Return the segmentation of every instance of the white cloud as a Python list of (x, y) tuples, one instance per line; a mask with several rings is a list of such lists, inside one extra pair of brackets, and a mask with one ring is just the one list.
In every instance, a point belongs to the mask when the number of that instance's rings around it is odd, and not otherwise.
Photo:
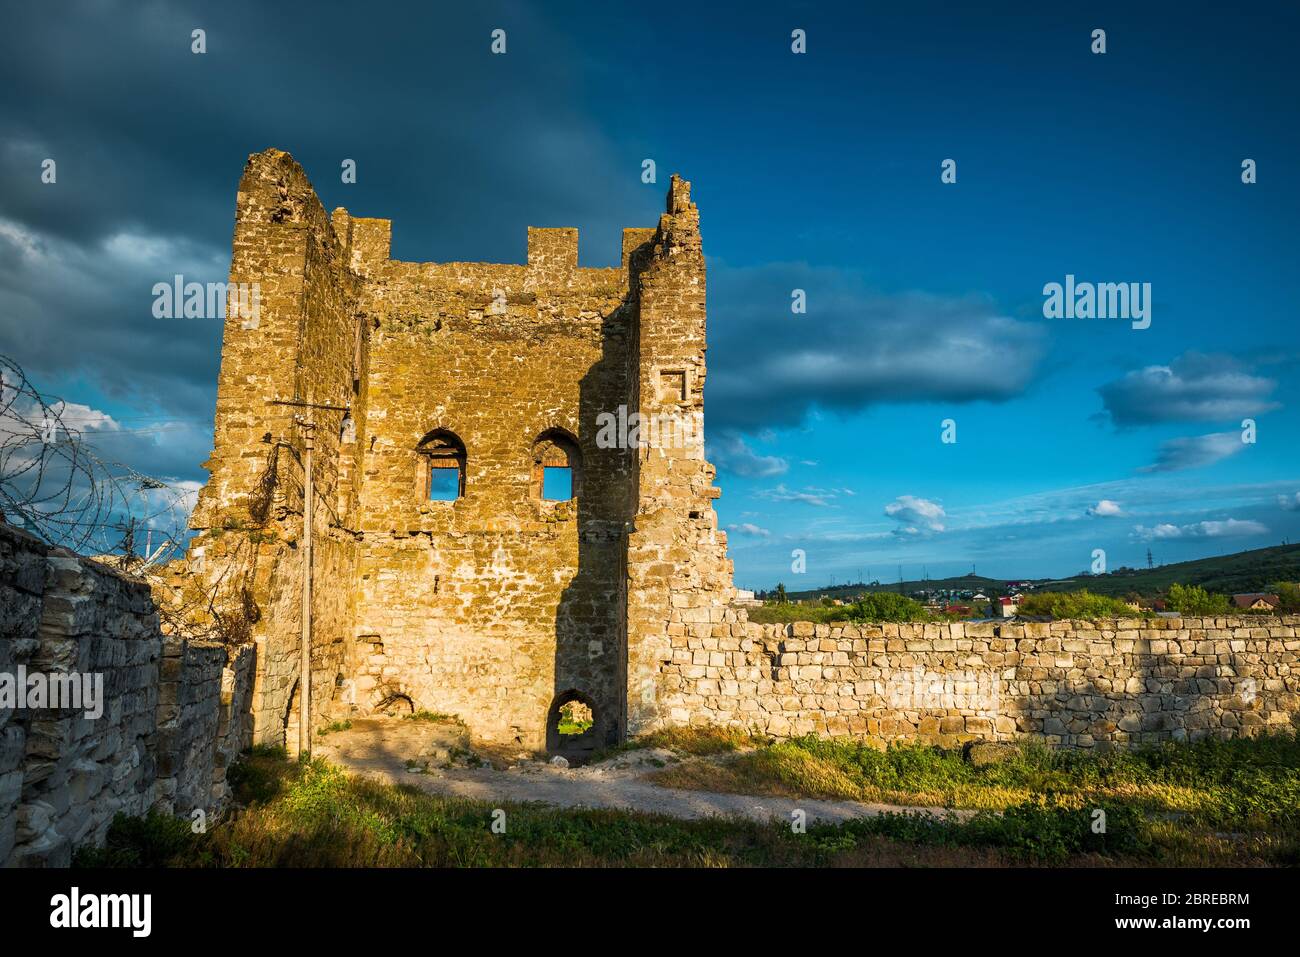
[(885, 506), (884, 513), (900, 523), (900, 527), (896, 530), (900, 535), (915, 535), (945, 531), (946, 513), (942, 506), (926, 499), (908, 495), (901, 495), (893, 502)]
[(786, 488), (782, 483), (774, 488), (756, 492), (755, 496), (765, 500), (777, 502), (799, 502), (817, 507), (833, 507), (833, 501), (837, 496), (837, 491), (810, 487), (800, 490), (793, 490)]
[(65, 402), (61, 408), (60, 419), (70, 429), (81, 431), (116, 431), (121, 428), (120, 424), (109, 414), (82, 404), (77, 403)]
[(1247, 537), (1268, 534), (1268, 528), (1259, 522), (1251, 520), (1225, 519), (1227, 520), (1204, 521), (1182, 525), (1163, 523), (1150, 527), (1140, 525), (1133, 527), (1137, 537), (1143, 540), (1201, 538)]
[(1286, 511), (1300, 511), (1300, 492), (1297, 492), (1293, 495), (1278, 495), (1278, 503), (1281, 508)]
[(1108, 499), (1102, 499), (1094, 506), (1090, 507), (1087, 511), (1089, 515), (1100, 517), (1106, 517), (1119, 516), (1123, 513), (1119, 503)]
[(744, 522), (746, 523), (732, 524), (727, 526), (729, 531), (742, 535), (753, 537), (770, 537), (771, 533), (768, 529), (759, 526), (752, 523)]

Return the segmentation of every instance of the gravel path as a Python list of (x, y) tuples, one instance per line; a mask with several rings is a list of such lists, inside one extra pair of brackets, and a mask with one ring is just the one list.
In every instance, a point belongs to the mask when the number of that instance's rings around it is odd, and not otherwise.
[(644, 779), (644, 775), (674, 758), (666, 752), (652, 750), (628, 752), (602, 764), (565, 769), (534, 761), (523, 761), (503, 770), (492, 768), (445, 768), (416, 772), (407, 769), (407, 759), (420, 749), (409, 747), (410, 724), (400, 730), (409, 734), (393, 735), (395, 728), (370, 722), (362, 727), (332, 735), (318, 747), (318, 753), (357, 775), (392, 784), (408, 784), (430, 793), (491, 802), (539, 802), (560, 807), (614, 808), (692, 819), (714, 816), (790, 821), (795, 810), (804, 810), (808, 822), (838, 823), (888, 812), (917, 811), (930, 814), (968, 816), (969, 812), (831, 800), (798, 799), (664, 788)]

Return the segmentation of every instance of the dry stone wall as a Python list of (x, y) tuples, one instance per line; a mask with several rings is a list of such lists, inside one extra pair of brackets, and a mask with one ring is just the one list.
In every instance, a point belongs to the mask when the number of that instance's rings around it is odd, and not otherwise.
[(1002, 740), (1030, 736), (1054, 745), (1084, 748), (1245, 735), (1300, 726), (1300, 617), (1245, 617), (1005, 623), (834, 625), (799, 622), (786, 625), (718, 624), (708, 637), (673, 636), (672, 661), (663, 674), (664, 696), (671, 723), (741, 725), (774, 735), (851, 735), (881, 740), (920, 739), (950, 746), (974, 739)]
[(153, 808), (180, 813), (197, 808), (216, 814), (225, 798), (224, 766), (216, 758), (248, 746), (242, 722), (222, 722), (222, 687), (229, 684), (231, 707), (246, 707), (237, 692), (251, 683), (253, 660), (247, 650), (228, 656), (226, 648), (164, 640), (149, 585), (96, 562), (51, 548), (25, 533), (0, 523), (0, 674), (13, 680), (38, 674), (47, 684), (85, 676), (101, 682), (102, 696), (95, 708), (34, 706), (57, 703), (24, 699), (0, 710), (0, 863), (9, 866), (64, 866), (77, 845), (102, 842), (115, 814), (140, 815)]

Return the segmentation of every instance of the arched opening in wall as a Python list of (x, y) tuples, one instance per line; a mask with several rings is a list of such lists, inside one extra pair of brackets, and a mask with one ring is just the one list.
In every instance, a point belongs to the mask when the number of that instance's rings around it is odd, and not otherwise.
[(417, 446), (417, 456), (419, 463), (419, 482), (423, 499), (431, 501), (454, 501), (464, 496), (467, 455), (464, 444), (455, 434), (445, 429), (437, 429), (427, 434)]
[(546, 738), (548, 752), (561, 755), (572, 761), (584, 762), (604, 741), (602, 733), (603, 723), (599, 710), (589, 696), (575, 689), (571, 689), (556, 696), (548, 712)]
[(415, 709), (413, 700), (404, 693), (391, 693), (383, 697), (373, 710), (373, 714), (388, 716), (403, 716), (413, 714)]
[(544, 501), (566, 501), (579, 497), (581, 482), (581, 455), (576, 438), (565, 430), (556, 428), (542, 433), (534, 443), (532, 455), (533, 462), (530, 486), (533, 498)]
[(287, 753), (291, 756), (296, 755), (299, 750), (299, 719), (300, 715), (299, 700), (300, 683), (295, 681), (290, 694), (284, 717), (284, 737), (283, 744)]

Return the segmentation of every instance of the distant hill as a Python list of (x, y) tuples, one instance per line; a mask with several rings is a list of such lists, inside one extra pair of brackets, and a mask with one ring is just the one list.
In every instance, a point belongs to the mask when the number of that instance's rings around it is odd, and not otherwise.
[(905, 595), (932, 589), (979, 590), (992, 597), (1005, 593), (1006, 581), (1030, 582), (1037, 590), (1066, 591), (1085, 589), (1097, 594), (1121, 596), (1131, 593), (1149, 597), (1165, 592), (1172, 583), (1199, 585), (1212, 592), (1235, 593), (1261, 591), (1276, 580), (1300, 581), (1300, 544), (1269, 547), (1144, 569), (1120, 569), (1105, 575), (1082, 574), (1064, 579), (1039, 579), (1029, 578), (995, 579), (972, 575), (949, 578), (873, 584), (850, 584), (824, 588), (786, 592), (791, 600), (825, 597), (847, 599), (863, 592), (882, 591), (902, 591)]

